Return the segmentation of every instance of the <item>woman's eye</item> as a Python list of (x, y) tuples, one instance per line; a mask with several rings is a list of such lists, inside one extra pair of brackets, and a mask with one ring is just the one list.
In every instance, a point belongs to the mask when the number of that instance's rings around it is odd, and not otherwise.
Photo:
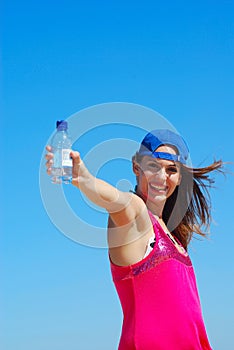
[(178, 171), (178, 169), (177, 168), (173, 166), (174, 167), (168, 167), (167, 170), (168, 171), (171, 173), (177, 173)]
[(153, 163), (149, 163), (148, 166), (157, 170), (157, 169), (160, 170), (160, 168), (156, 163), (152, 162)]
[[(158, 164), (155, 162), (151, 162), (147, 163), (148, 170), (149, 169), (150, 169), (155, 172), (157, 172), (161, 171), (162, 167)], [(174, 174), (178, 172), (178, 170), (176, 166), (174, 165), (171, 166), (167, 167), (166, 166), (165, 170), (167, 173)]]

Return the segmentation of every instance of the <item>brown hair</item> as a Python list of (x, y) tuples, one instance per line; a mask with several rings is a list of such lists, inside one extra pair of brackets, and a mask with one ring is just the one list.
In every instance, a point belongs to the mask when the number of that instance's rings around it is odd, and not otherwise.
[[(210, 175), (211, 172), (216, 171), (222, 172), (223, 164), (222, 160), (218, 160), (206, 167), (198, 168), (191, 168), (182, 164), (181, 165), (181, 183), (167, 200), (164, 207), (162, 217), (163, 220), (173, 235), (179, 240), (186, 250), (190, 241), (194, 233), (204, 237), (208, 234), (202, 231), (202, 227), (204, 227), (206, 232), (209, 227), (212, 218), (211, 215), (211, 203), (209, 191), (215, 181)], [(142, 156), (137, 153), (133, 158), (133, 161), (141, 162)]]

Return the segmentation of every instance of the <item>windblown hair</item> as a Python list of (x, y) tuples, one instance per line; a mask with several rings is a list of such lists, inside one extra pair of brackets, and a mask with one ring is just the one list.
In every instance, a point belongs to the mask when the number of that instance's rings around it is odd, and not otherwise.
[[(181, 183), (167, 200), (164, 207), (162, 217), (163, 220), (173, 235), (179, 240), (186, 250), (187, 250), (188, 245), (192, 238), (194, 233), (204, 237), (207, 237), (207, 230), (209, 227), (212, 219), (211, 212), (211, 202), (209, 190), (215, 182), (210, 173), (217, 171), (222, 172), (223, 164), (222, 160), (218, 160), (206, 167), (198, 168), (191, 168), (181, 164)], [(133, 161), (140, 163), (142, 156), (137, 153), (133, 158)], [(206, 229), (203, 232), (202, 228)]]

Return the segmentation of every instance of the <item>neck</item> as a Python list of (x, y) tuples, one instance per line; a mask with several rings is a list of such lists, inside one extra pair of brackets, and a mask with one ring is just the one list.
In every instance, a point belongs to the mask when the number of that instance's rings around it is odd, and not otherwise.
[(162, 203), (157, 204), (157, 205), (148, 200), (149, 201), (145, 201), (145, 203), (147, 207), (151, 212), (154, 215), (161, 219), (162, 218), (163, 210), (165, 203), (162, 204)]

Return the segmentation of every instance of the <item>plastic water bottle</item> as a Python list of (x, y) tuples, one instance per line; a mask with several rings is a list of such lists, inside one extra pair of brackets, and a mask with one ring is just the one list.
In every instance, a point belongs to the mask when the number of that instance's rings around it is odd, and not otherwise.
[(51, 142), (52, 152), (54, 156), (53, 160), (53, 164), (51, 174), (51, 180), (53, 184), (59, 184), (63, 183), (68, 184), (71, 182), (72, 176), (72, 159), (70, 158), (70, 154), (72, 146), (71, 140), (67, 131), (68, 125), (66, 121), (62, 120), (61, 121), (57, 121), (56, 126), (57, 129), (56, 132), (52, 138)]

